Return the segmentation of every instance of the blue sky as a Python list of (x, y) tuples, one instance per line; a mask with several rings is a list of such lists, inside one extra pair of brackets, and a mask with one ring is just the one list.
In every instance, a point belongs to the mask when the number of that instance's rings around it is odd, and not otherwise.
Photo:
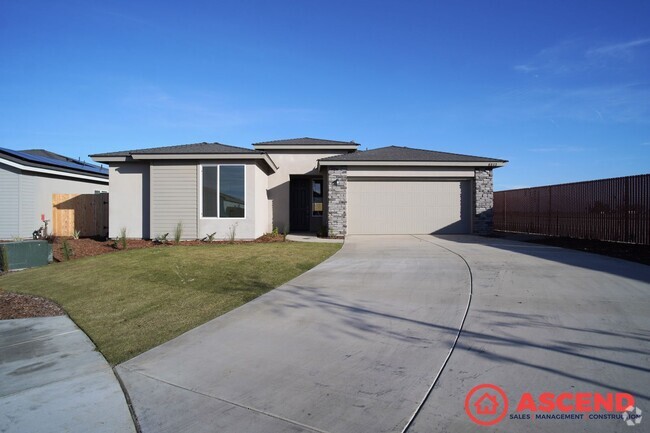
[(356, 141), (369, 148), (399, 145), (509, 159), (509, 165), (495, 172), (495, 187), (504, 189), (650, 172), (650, 1), (394, 1), (259, 1), (63, 1), (0, 0), (0, 146), (15, 149), (42, 148), (84, 159), (90, 153), (206, 141), (214, 141), (247, 147), (251, 142), (304, 136)]

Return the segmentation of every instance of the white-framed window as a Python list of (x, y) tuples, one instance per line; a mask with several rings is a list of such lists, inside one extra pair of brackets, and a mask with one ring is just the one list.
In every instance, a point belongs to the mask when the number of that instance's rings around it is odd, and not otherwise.
[(239, 164), (205, 164), (201, 166), (201, 218), (244, 219), (246, 214), (246, 166)]

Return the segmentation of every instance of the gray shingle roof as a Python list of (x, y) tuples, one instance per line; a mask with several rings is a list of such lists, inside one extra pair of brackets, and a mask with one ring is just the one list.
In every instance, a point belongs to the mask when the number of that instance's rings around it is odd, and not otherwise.
[(359, 145), (353, 141), (345, 142), (347, 141), (341, 141), (321, 139), (312, 138), (306, 137), (301, 138), (287, 139), (253, 143), (254, 147), (256, 145)]
[(203, 143), (186, 144), (151, 148), (130, 150), (89, 155), (92, 157), (116, 157), (129, 156), (135, 154), (224, 154), (262, 154), (263, 152), (245, 148), (227, 145), (215, 142), (211, 143), (201, 142)]
[(444, 162), (508, 162), (500, 159), (474, 156), (412, 148), (395, 146), (389, 146), (370, 150), (360, 151), (324, 158), (319, 161), (421, 161)]

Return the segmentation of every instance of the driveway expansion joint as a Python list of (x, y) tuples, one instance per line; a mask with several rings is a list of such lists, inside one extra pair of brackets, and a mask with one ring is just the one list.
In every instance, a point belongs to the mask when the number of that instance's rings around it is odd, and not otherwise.
[(464, 263), (469, 273), (469, 289), (467, 305), (461, 322), (453, 343), (436, 376), (422, 399), (402, 430), (401, 433), (406, 433), (414, 422), (422, 408), (426, 402), (442, 374), (451, 357), (460, 337), (470, 309), (473, 292), (473, 276), (471, 268), (466, 259), (460, 254), (435, 242), (420, 238), (412, 234), (412, 238), (435, 245), (459, 257)]
[(187, 388), (182, 386), (154, 376), (122, 366), (126, 370), (132, 373), (134, 373), (179, 389), (213, 399), (247, 410), (285, 422), (317, 433), (331, 433), (329, 432), (297, 421), (275, 414), (259, 409), (243, 404), (195, 390)]

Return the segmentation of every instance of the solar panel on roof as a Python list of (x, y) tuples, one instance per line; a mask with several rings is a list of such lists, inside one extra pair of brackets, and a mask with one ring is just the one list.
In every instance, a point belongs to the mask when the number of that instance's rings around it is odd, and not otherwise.
[(84, 163), (82, 164), (69, 162), (46, 157), (29, 154), (0, 147), (0, 151), (7, 154), (24, 160), (56, 167), (68, 168), (77, 171), (82, 171), (95, 174), (108, 175), (108, 169), (90, 164)]

